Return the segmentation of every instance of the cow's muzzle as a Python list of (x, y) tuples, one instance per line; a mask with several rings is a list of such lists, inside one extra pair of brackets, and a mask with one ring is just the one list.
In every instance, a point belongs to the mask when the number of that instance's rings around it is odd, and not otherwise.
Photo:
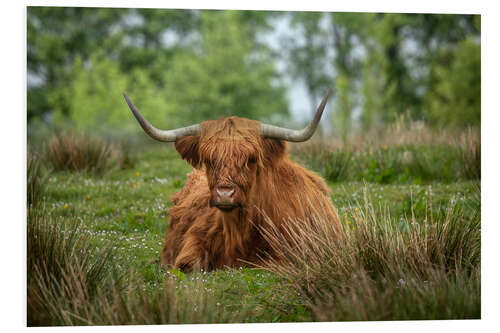
[(214, 206), (224, 211), (230, 211), (240, 206), (240, 203), (237, 202), (235, 192), (235, 188), (228, 186), (220, 186), (216, 187), (211, 199), (211, 206)]

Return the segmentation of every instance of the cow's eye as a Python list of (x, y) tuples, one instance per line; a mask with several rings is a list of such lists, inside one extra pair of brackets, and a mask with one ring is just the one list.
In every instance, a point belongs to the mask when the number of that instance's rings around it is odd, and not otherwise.
[(252, 164), (256, 162), (256, 157), (252, 156), (253, 157), (250, 157), (248, 161), (250, 165), (251, 164)]

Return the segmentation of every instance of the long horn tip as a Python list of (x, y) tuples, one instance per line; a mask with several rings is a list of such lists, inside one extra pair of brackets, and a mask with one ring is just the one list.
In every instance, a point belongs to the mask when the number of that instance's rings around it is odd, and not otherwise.
[(325, 95), (324, 99), (327, 100), (328, 99), (332, 89), (330, 88), (329, 87)]

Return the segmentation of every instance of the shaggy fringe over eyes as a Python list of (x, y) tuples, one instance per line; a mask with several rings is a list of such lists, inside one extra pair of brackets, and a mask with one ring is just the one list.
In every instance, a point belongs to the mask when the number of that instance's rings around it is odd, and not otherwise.
[(280, 140), (264, 138), (260, 136), (258, 121), (230, 117), (226, 119), (222, 122), (209, 120), (201, 123), (202, 129), (201, 136), (189, 136), (178, 139), (175, 143), (175, 148), (183, 158), (195, 168), (201, 168), (202, 164), (213, 170), (221, 170), (226, 165), (231, 165), (248, 170), (251, 163), (257, 163), (258, 167), (261, 168), (272, 166), (274, 161), (284, 156), (286, 151), (286, 143)]
[(285, 144), (278, 140), (261, 138), (259, 131), (259, 122), (252, 120), (236, 118), (231, 117), (222, 121), (207, 121), (202, 124), (202, 131), (199, 143), (198, 154), (199, 152), (199, 164), (203, 163), (206, 167), (208, 171), (215, 174), (219, 184), (229, 184), (234, 183), (240, 186), (245, 187), (249, 181), (247, 172), (238, 172), (238, 170), (243, 171), (249, 171), (253, 163), (257, 164), (258, 169), (271, 166), (272, 160), (283, 156), (285, 149)]
[(259, 127), (260, 122), (253, 120), (235, 118), (231, 117), (226, 119), (222, 122), (218, 121), (207, 121), (202, 124), (202, 131), (200, 143), (200, 155), (204, 162), (209, 162), (214, 168), (218, 168), (228, 163), (228, 159), (234, 162), (236, 166), (245, 167), (249, 161), (253, 159), (257, 162), (259, 167), (268, 166), (272, 159), (282, 157), (286, 149), (286, 144), (282, 141), (274, 139), (265, 139), (260, 136)]

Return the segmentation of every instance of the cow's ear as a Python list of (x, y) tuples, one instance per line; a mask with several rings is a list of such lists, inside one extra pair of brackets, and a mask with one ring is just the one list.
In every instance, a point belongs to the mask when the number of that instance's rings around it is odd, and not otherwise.
[(272, 163), (274, 161), (283, 157), (286, 151), (286, 142), (281, 140), (268, 138), (262, 139), (262, 143), (264, 155), (264, 164)]
[(177, 139), (175, 142), (175, 147), (178, 152), (181, 156), (184, 159), (194, 167), (197, 168), (200, 166), (199, 147), (199, 142), (200, 136), (187, 136)]

